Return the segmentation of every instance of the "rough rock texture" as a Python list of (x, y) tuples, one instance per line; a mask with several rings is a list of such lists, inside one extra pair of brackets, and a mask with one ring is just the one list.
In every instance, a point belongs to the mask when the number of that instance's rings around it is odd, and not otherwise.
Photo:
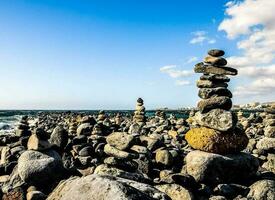
[(60, 183), (55, 189), (49, 196), (46, 200), (76, 200), (74, 199), (83, 200), (141, 200), (139, 199), (148, 200), (152, 200), (156, 199), (163, 200), (170, 199), (165, 194), (150, 186), (136, 182), (130, 181), (124, 179), (108, 176), (90, 175), (85, 177), (80, 178), (74, 177)]
[(220, 132), (216, 130), (207, 128), (205, 127), (201, 127), (199, 128), (194, 128), (190, 130), (186, 133), (185, 138), (190, 146), (196, 149), (208, 152), (223, 154), (238, 152), (242, 150), (246, 147), (248, 143), (248, 139), (246, 135), (241, 131), (237, 129), (234, 130), (234, 132)]
[(214, 109), (206, 113), (196, 112), (195, 117), (194, 115), (194, 120), (201, 126), (209, 127), (210, 128), (221, 131), (227, 131), (230, 129), (234, 128), (237, 122), (237, 118), (234, 114), (234, 113), (220, 109)]
[(257, 149), (268, 151), (269, 150), (274, 150), (275, 148), (275, 138), (269, 138), (266, 137), (262, 138), (262, 139), (258, 141), (256, 145)]
[(246, 181), (255, 175), (258, 169), (259, 165), (258, 159), (249, 154), (243, 153), (225, 155), (225, 156), (217, 154), (203, 152), (201, 151), (193, 151), (188, 153), (186, 157), (186, 170), (188, 174), (194, 177), (196, 181), (205, 183), (210, 184), (214, 184), (232, 182), (237, 182), (235, 183)]
[(230, 98), (232, 98), (232, 93), (226, 88), (220, 87), (216, 87), (218, 88), (200, 88), (198, 94), (199, 97), (203, 99), (207, 99), (213, 96), (226, 96)]
[(210, 111), (212, 109), (218, 108), (226, 110), (230, 110), (232, 106), (232, 102), (230, 98), (228, 97), (220, 96), (222, 97), (212, 97), (208, 99), (206, 99), (199, 101), (197, 105), (200, 111), (203, 113)]
[(59, 154), (52, 150), (46, 151), (43, 153), (36, 151), (35, 151), (30, 150), (26, 151), (19, 157), (18, 162), (18, 171), (20, 176), (25, 182), (30, 183), (35, 185), (40, 184), (44, 185), (57, 180), (62, 173), (63, 172), (63, 168), (62, 161), (59, 155)]
[(135, 138), (131, 135), (127, 133), (123, 132), (115, 132), (107, 136), (106, 140), (108, 144), (120, 150), (124, 150), (130, 148), (132, 146), (134, 139)]
[(50, 143), (57, 146), (58, 147), (62, 149), (67, 145), (68, 141), (68, 133), (63, 127), (59, 126), (57, 126), (53, 131), (49, 140)]
[(181, 186), (177, 184), (165, 184), (163, 185), (157, 185), (156, 188), (161, 191), (167, 194), (171, 199), (172, 200), (193, 200), (194, 198), (193, 194), (188, 190)]
[(213, 74), (222, 75), (237, 75), (237, 73), (238, 73), (236, 69), (228, 67), (217, 67), (209, 65), (204, 65), (204, 63), (199, 63), (195, 65), (194, 71), (197, 73)]
[(212, 49), (208, 51), (208, 54), (215, 57), (219, 57), (224, 55), (226, 53), (222, 50), (216, 49)]
[(250, 186), (250, 191), (247, 196), (247, 197), (252, 199), (255, 200), (274, 200), (275, 198), (275, 181), (273, 180), (261, 180), (254, 183), (254, 184)]

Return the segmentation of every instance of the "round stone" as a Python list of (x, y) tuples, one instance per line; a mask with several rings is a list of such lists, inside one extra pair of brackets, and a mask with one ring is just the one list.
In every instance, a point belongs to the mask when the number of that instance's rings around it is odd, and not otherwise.
[(216, 49), (212, 49), (208, 51), (208, 55), (210, 55), (214, 57), (217, 57), (222, 56), (226, 53), (222, 50)]

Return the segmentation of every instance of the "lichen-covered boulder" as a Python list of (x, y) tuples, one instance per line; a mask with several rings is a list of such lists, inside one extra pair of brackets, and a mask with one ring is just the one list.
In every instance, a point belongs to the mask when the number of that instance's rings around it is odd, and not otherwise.
[(159, 185), (155, 186), (156, 188), (162, 192), (166, 193), (171, 199), (172, 200), (193, 200), (194, 198), (193, 194), (190, 191), (183, 187), (177, 184), (166, 184), (162, 185)]
[(275, 198), (275, 181), (273, 180), (261, 180), (256, 182), (250, 186), (250, 191), (247, 196), (249, 199), (258, 200), (274, 200)]
[(236, 128), (233, 132), (222, 132), (212, 129), (204, 127), (199, 127), (201, 128), (194, 128), (190, 130), (186, 133), (185, 138), (190, 146), (195, 149), (213, 153), (225, 154), (229, 153), (238, 152), (246, 148), (246, 147), (248, 143), (248, 137), (240, 130)]

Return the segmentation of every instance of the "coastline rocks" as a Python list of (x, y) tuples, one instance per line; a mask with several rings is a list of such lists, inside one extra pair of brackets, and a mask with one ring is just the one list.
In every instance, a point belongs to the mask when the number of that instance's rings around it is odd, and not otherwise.
[(189, 144), (189, 145), (195, 149), (213, 153), (225, 154), (229, 153), (238, 152), (246, 148), (246, 147), (248, 143), (248, 139), (247, 137), (242, 131), (235, 129), (234, 132), (224, 132), (222, 133), (216, 130), (207, 128), (205, 127), (201, 127), (199, 128), (194, 128), (190, 130), (186, 133), (185, 138)]
[(81, 178), (74, 177), (60, 183), (49, 196), (46, 200), (71, 200), (75, 199), (84, 200), (129, 200), (141, 200), (139, 199), (148, 200), (167, 200), (170, 198), (163, 193), (149, 185), (110, 176), (89, 175)]
[(204, 126), (210, 128), (221, 131), (227, 131), (235, 127), (235, 126), (237, 122), (237, 117), (231, 111), (227, 111), (220, 109), (212, 109), (212, 110), (206, 113), (196, 112), (195, 116), (193, 117), (196, 123), (200, 125), (200, 126)]
[(42, 153), (37, 151), (27, 150), (19, 157), (18, 162), (18, 169), (19, 175), (22, 179), (24, 181), (31, 184), (38, 185), (46, 185), (52, 182), (57, 181), (63, 170), (63, 166), (61, 158), (58, 153), (52, 150), (46, 151)]
[(273, 180), (261, 180), (254, 183), (254, 184), (250, 186), (250, 190), (247, 196), (249, 199), (258, 200), (271, 200), (275, 199), (275, 181)]
[(202, 100), (198, 102), (197, 106), (202, 113), (204, 113), (210, 111), (212, 109), (219, 108), (225, 110), (230, 110), (232, 106), (232, 102), (230, 98), (228, 97), (220, 96), (222, 97), (210, 97), (212, 98)]
[(138, 158), (138, 155), (137, 154), (129, 153), (125, 151), (123, 151), (111, 146), (108, 144), (107, 143), (104, 147), (104, 151), (107, 155), (122, 159), (126, 159), (130, 160), (133, 159)]
[(211, 185), (212, 184), (224, 183), (229, 182), (233, 182), (235, 183), (247, 181), (255, 175), (258, 169), (259, 165), (258, 159), (249, 154), (243, 153), (225, 155), (221, 155), (217, 154), (204, 152), (196, 150), (191, 152), (187, 154), (186, 158), (186, 170), (188, 174), (194, 177), (197, 182), (207, 183)]

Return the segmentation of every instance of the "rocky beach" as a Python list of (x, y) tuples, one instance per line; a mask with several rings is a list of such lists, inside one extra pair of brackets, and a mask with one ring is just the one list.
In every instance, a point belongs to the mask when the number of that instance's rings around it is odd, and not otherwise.
[(158, 110), (152, 115), (146, 115), (146, 101), (139, 97), (133, 104), (134, 113), (113, 112), (112, 114), (102, 111), (91, 114), (75, 112), (42, 112), (21, 116), (13, 131), (8, 134), (0, 134), (0, 197), (4, 200), (138, 200), (233, 200), (275, 200), (275, 104), (271, 103), (263, 107), (257, 112), (251, 112), (248, 116), (240, 109), (233, 109), (232, 94), (228, 87), (231, 79), (238, 75), (237, 69), (227, 66), (227, 60), (223, 57), (226, 52), (212, 48), (202, 62), (195, 65), (194, 72), (201, 75), (196, 84), (200, 100), (194, 110), (189, 111), (186, 118), (167, 113), (165, 110)]

